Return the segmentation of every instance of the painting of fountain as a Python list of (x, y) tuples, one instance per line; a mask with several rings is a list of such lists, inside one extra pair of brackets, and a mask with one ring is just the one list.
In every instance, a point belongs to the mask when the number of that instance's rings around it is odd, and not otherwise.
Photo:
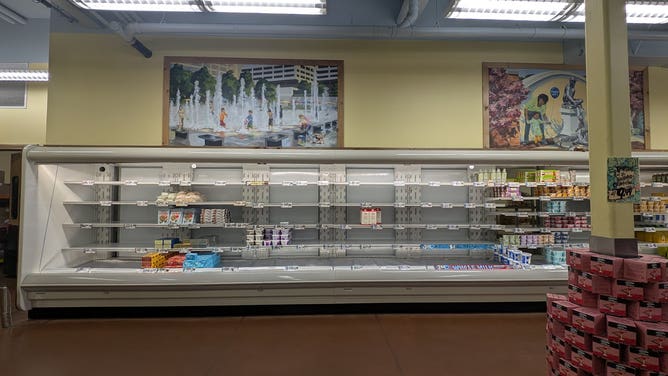
[[(216, 79), (215, 93), (211, 94), (207, 89), (206, 93), (201, 93), (199, 82), (195, 80), (193, 93), (181, 105), (184, 109), (184, 129), (199, 130), (233, 131), (244, 133), (249, 131), (245, 125), (245, 121), (251, 110), (253, 119), (253, 128), (260, 131), (268, 131), (268, 109), (272, 109), (274, 121), (274, 130), (278, 130), (281, 126), (297, 125), (299, 121), (299, 115), (304, 114), (314, 123), (336, 120), (337, 114), (336, 101), (329, 97), (327, 88), (320, 95), (317, 80), (313, 80), (311, 84), (311, 92), (308, 96), (305, 90), (303, 97), (281, 98), (280, 84), (276, 91), (276, 101), (270, 103), (265, 97), (266, 87), (262, 86), (259, 100), (255, 95), (254, 85), (251, 83), (250, 95), (246, 95), (246, 81), (241, 77), (238, 92), (230, 102), (222, 96), (222, 75), (218, 73)], [(176, 98), (170, 102), (169, 115), (170, 127), (175, 128), (179, 125), (179, 108), (182, 98), (180, 91), (177, 91)], [(227, 113), (226, 122), (227, 126), (223, 128), (219, 123), (219, 114), (223, 107)], [(283, 106), (283, 102), (291, 103), (291, 106)], [(298, 102), (302, 102), (302, 109), (298, 109)], [(206, 100), (202, 101), (202, 94)]]

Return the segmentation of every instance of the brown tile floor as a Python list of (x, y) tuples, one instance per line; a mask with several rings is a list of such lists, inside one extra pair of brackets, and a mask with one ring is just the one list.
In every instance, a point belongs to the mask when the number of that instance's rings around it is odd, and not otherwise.
[(15, 316), (14, 328), (0, 330), (0, 375), (14, 376), (143, 375), (316, 375), (320, 376), (337, 375), (408, 375), (475, 375), (516, 376), (545, 374), (544, 347), (545, 314), (455, 314), (434, 314), (424, 315), (394, 314), (237, 317), (154, 319), (26, 320), (24, 315)]

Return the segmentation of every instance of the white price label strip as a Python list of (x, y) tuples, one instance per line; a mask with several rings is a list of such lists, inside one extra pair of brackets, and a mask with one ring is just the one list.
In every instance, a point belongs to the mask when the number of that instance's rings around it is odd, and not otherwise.
[(112, 202), (107, 200), (103, 201), (101, 201), (100, 200), (99, 205), (104, 207), (108, 207), (112, 206)]
[(421, 202), (421, 207), (424, 208), (429, 208), (433, 207), (433, 204), (430, 202), (423, 202), (422, 204)]
[(466, 203), (465, 202), (464, 207), (468, 209), (472, 209), (476, 208), (476, 204), (474, 203)]
[(148, 201), (138, 201), (137, 200), (136, 205), (140, 207), (144, 207), (148, 206)]
[(514, 228), (513, 232), (517, 234), (521, 234), (525, 233), (525, 230), (522, 228)]
[(512, 196), (512, 201), (520, 202), (524, 201), (524, 198), (521, 196), (514, 196), (513, 198)]
[(518, 188), (520, 185), (519, 183), (515, 182), (509, 182), (507, 183), (508, 187), (514, 188)]
[(138, 184), (139, 183), (135, 180), (125, 180), (124, 183), (125, 186), (137, 186)]
[(645, 232), (652, 233), (656, 232), (656, 228), (654, 227), (646, 227), (644, 230)]
[(214, 186), (223, 186), (227, 185), (227, 182), (225, 181), (215, 181), (214, 184)]
[(494, 203), (485, 203), (484, 207), (487, 209), (496, 209), (496, 204)]
[(192, 184), (192, 182), (188, 180), (182, 180), (184, 181), (180, 181), (179, 185), (181, 186), (188, 187), (186, 186), (191, 186)]
[(540, 201), (551, 201), (551, 197), (549, 196), (540, 196)]
[(290, 202), (283, 202), (285, 203), (281, 203), (281, 208), (288, 209), (293, 207), (293, 204)]
[(430, 181), (428, 184), (428, 186), (433, 187), (439, 187), (441, 186), (441, 182), (437, 181)]
[(95, 184), (94, 180), (83, 180), (81, 183), (82, 185), (87, 186), (93, 186)]
[(406, 182), (404, 181), (394, 181), (394, 183), (393, 183), (395, 187), (402, 187), (406, 185)]
[(397, 208), (405, 208), (406, 206), (406, 204), (402, 202), (396, 202), (395, 204), (394, 202), (394, 207)]
[(446, 209), (450, 209), (453, 208), (453, 204), (451, 203), (443, 203), (442, 206), (442, 208)]
[(347, 184), (350, 186), (360, 186), (361, 184), (361, 182), (359, 181), (351, 181)]
[(463, 187), (465, 185), (463, 181), (453, 181), (452, 184), (452, 186), (459, 187)]
[(529, 187), (533, 188), (538, 186), (539, 185), (535, 182), (526, 182), (526, 186)]
[(485, 187), (486, 185), (486, 183), (484, 182), (474, 182), (473, 185), (475, 187)]

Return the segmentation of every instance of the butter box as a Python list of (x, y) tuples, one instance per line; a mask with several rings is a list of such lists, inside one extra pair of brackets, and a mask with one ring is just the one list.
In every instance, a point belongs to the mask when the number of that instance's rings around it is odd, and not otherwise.
[(598, 307), (600, 312), (611, 315), (623, 317), (627, 317), (627, 306), (628, 302), (624, 300), (609, 296), (601, 295), (600, 294)]
[(606, 325), (605, 315), (596, 309), (583, 307), (572, 309), (572, 316), (571, 320), (572, 326), (590, 334), (601, 335), (605, 333)]
[(595, 336), (592, 339), (592, 353), (596, 356), (610, 361), (617, 362), (621, 362), (622, 356), (623, 345), (610, 341), (607, 338)]
[(641, 283), (629, 281), (622, 280), (618, 279), (613, 282), (612, 291), (612, 295), (618, 298), (622, 299), (631, 300), (635, 300), (639, 301), (644, 299), (644, 285)]
[(637, 345), (637, 334), (638, 330), (634, 321), (626, 318), (622, 318), (611, 316), (607, 316), (607, 338), (611, 341), (628, 345)]

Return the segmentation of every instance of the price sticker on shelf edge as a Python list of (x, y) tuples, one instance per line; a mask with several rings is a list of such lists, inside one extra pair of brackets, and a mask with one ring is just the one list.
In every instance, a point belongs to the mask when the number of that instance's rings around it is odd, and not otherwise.
[(538, 186), (539, 185), (535, 182), (526, 182), (526, 186), (532, 188), (534, 188)]
[(477, 188), (484, 187), (487, 185), (485, 182), (484, 182), (474, 182), (473, 185), (475, 187), (479, 187)]
[(584, 231), (580, 228), (572, 228), (572, 230), (571, 231), (575, 233), (580, 233)]
[(407, 228), (403, 225), (398, 225), (400, 224), (394, 226), (395, 231), (396, 230), (404, 230)]
[(422, 204), (421, 202), (421, 207), (424, 208), (432, 208), (433, 206), (434, 205), (430, 202), (423, 202)]
[(327, 208), (331, 207), (331, 203), (329, 202), (320, 202), (319, 205), (321, 208)]
[(440, 206), (445, 209), (449, 209), (453, 208), (453, 204), (451, 203), (444, 203)]
[(517, 215), (518, 218), (527, 218), (529, 217), (529, 213), (525, 212), (518, 212)]
[(582, 196), (576, 196), (572, 198), (574, 199), (572, 200), (577, 201), (584, 201), (585, 198)]
[(525, 233), (525, 229), (521, 228), (514, 228), (513, 232), (517, 234), (521, 234)]
[(540, 196), (540, 201), (551, 201), (551, 197), (549, 196)]
[(148, 249), (142, 248), (135, 248), (135, 253), (142, 254), (148, 253)]
[(520, 187), (520, 184), (517, 182), (509, 182), (507, 183), (508, 187), (512, 188), (516, 188)]
[(134, 224), (125, 224), (124, 226), (124, 230), (125, 229), (131, 230), (136, 229), (136, 225)]
[(561, 184), (563, 188), (564, 187), (571, 187), (574, 185), (570, 182), (565, 182)]
[(99, 205), (103, 207), (108, 207), (112, 206), (112, 201), (106, 200), (102, 201), (101, 202), (100, 200)]
[(295, 185), (298, 186), (306, 186), (308, 185), (308, 181), (295, 181)]
[(521, 196), (513, 196), (511, 201), (520, 202), (524, 201), (524, 198)]
[(185, 187), (191, 186), (192, 184), (192, 182), (188, 180), (184, 180), (180, 181), (179, 185)]
[(83, 180), (82, 182), (81, 180), (81, 185), (86, 186), (92, 186), (96, 183), (95, 182), (94, 180)]
[(545, 183), (546, 187), (556, 187), (557, 185), (557, 183), (555, 182), (547, 182)]
[(494, 230), (503, 230), (505, 226), (496, 224), (495, 225), (491, 225), (491, 229)]
[(164, 187), (172, 185), (171, 184), (171, 182), (166, 180), (162, 180), (158, 182), (158, 186)]
[(665, 185), (665, 183), (661, 182), (653, 182), (652, 185), (652, 187), (657, 188), (663, 188)]
[(401, 187), (406, 186), (406, 182), (404, 181), (394, 181), (393, 183), (395, 187)]
[(361, 182), (359, 181), (349, 181), (348, 185), (351, 186), (360, 186), (361, 184)]
[(86, 254), (96, 254), (96, 251), (94, 249), (86, 248), (84, 250), (83, 248), (83, 253)]
[(265, 204), (263, 203), (254, 203), (253, 206), (253, 208), (257, 209), (261, 209), (265, 207)]
[(452, 184), (452, 186), (457, 187), (461, 187), (465, 186), (465, 183), (462, 181), (453, 181)]
[(642, 216), (648, 218), (653, 218), (654, 216), (654, 214), (652, 213), (642, 213)]
[(471, 225), (470, 228), (470, 230), (476, 231), (481, 230), (481, 227), (478, 225)]
[(144, 207), (148, 206), (148, 201), (138, 201), (137, 200), (136, 205), (140, 207)]
[(293, 207), (293, 204), (290, 202), (283, 202), (280, 207), (284, 209), (289, 209)]
[(441, 182), (437, 181), (430, 181), (429, 183), (428, 181), (428, 186), (431, 187), (439, 187), (441, 186)]
[(496, 204), (494, 203), (485, 203), (484, 207), (487, 209), (496, 209)]
[(649, 233), (653, 233), (656, 232), (656, 228), (654, 227), (648, 227), (644, 228), (644, 231)]
[(361, 202), (360, 205), (362, 208), (371, 208), (373, 206), (372, 203), (366, 202)]
[(458, 230), (461, 228), (457, 225), (448, 225), (447, 228), (449, 230)]
[(578, 215), (574, 212), (569, 212), (565, 214), (567, 215), (565, 216), (570, 217), (575, 217)]
[(318, 186), (325, 186), (330, 185), (330, 182), (326, 180), (319, 180), (317, 183)]
[(653, 249), (658, 247), (656, 243), (648, 243), (644, 246), (647, 248), (651, 248)]
[(282, 185), (287, 187), (288, 186), (293, 186), (294, 184), (294, 182), (292, 181), (284, 181), (283, 180)]
[(394, 205), (395, 208), (405, 208), (406, 206), (407, 205), (403, 202), (395, 202)]
[(219, 181), (214, 181), (214, 186), (226, 186), (227, 184), (227, 182), (226, 181), (218, 180)]
[(138, 185), (138, 181), (136, 180), (125, 180), (124, 183), (125, 186), (136, 186)]
[(80, 227), (82, 229), (92, 229), (92, 224), (81, 224)]
[(378, 224), (374, 224), (376, 225), (372, 225), (372, 230), (383, 230), (383, 226)]
[(474, 203), (464, 203), (464, 207), (467, 209), (472, 209), (476, 208), (476, 204)]

